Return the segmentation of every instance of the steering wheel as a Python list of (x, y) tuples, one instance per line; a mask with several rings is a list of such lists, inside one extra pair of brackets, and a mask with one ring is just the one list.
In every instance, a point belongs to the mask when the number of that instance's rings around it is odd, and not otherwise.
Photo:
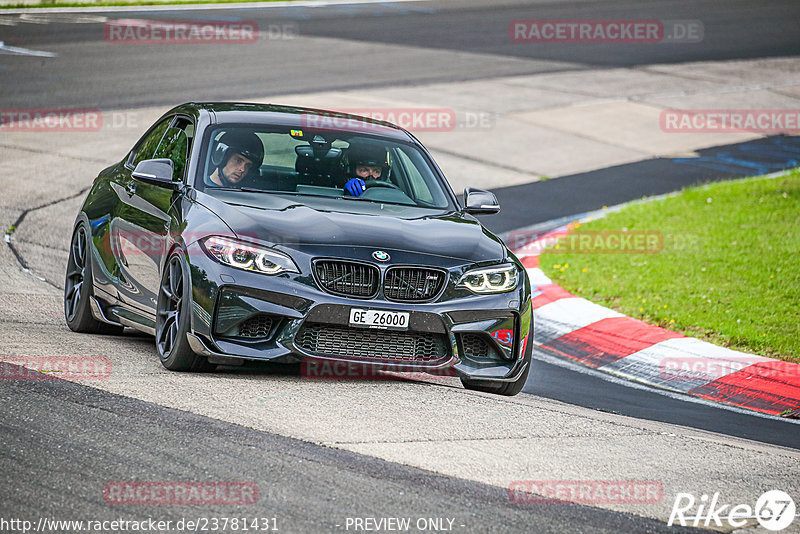
[(394, 189), (402, 192), (401, 188), (391, 182), (373, 179), (368, 179), (370, 180), (365, 180), (365, 185), (367, 188), (374, 187), (385, 187)]

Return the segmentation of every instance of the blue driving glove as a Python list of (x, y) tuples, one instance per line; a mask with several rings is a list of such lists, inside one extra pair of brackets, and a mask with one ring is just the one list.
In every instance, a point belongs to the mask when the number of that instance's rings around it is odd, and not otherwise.
[(366, 190), (366, 186), (364, 180), (357, 178), (353, 178), (348, 181), (345, 185), (344, 189), (351, 195), (355, 197), (359, 196)]

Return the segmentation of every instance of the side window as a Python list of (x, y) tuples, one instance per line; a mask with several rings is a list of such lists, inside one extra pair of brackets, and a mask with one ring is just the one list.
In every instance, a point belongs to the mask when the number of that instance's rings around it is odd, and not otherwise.
[(160, 123), (142, 140), (132, 152), (127, 164), (134, 169), (140, 161), (147, 159), (152, 159), (156, 149), (163, 136), (170, 124), (172, 119), (168, 118)]
[(167, 158), (173, 161), (174, 167), (173, 180), (177, 181), (181, 181), (183, 177), (194, 127), (192, 122), (184, 118), (178, 118), (173, 126), (168, 129), (164, 135), (154, 154), (153, 158)]

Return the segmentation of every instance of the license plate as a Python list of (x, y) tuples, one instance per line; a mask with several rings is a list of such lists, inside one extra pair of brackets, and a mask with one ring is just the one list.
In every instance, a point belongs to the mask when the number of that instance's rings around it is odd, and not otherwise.
[(351, 308), (349, 322), (350, 326), (385, 329), (402, 330), (408, 330), (410, 312), (400, 312), (392, 311)]

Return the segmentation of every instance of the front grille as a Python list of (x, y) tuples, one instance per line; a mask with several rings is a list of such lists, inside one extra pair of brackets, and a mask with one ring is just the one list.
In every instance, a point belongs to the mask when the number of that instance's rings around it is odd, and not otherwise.
[(430, 363), (448, 357), (450, 353), (447, 336), (443, 334), (354, 328), (318, 323), (307, 323), (301, 328), (295, 339), (296, 344), (309, 353), (320, 356), (334, 357), (378, 361)]
[(387, 271), (383, 287), (385, 297), (390, 300), (403, 301), (409, 302), (430, 300), (438, 294), (446, 279), (446, 274), (441, 271), (426, 268), (404, 267), (395, 267)]
[(495, 347), (486, 339), (484, 335), (472, 333), (459, 334), (463, 356), (472, 359), (500, 359), (500, 355)]
[(374, 296), (377, 292), (380, 274), (376, 267), (359, 263), (333, 260), (324, 260), (315, 262), (315, 271), (320, 284), (326, 290), (334, 294), (366, 298)]
[(239, 328), (239, 336), (249, 338), (267, 338), (271, 332), (274, 322), (273, 316), (265, 314), (258, 314), (240, 323)]

